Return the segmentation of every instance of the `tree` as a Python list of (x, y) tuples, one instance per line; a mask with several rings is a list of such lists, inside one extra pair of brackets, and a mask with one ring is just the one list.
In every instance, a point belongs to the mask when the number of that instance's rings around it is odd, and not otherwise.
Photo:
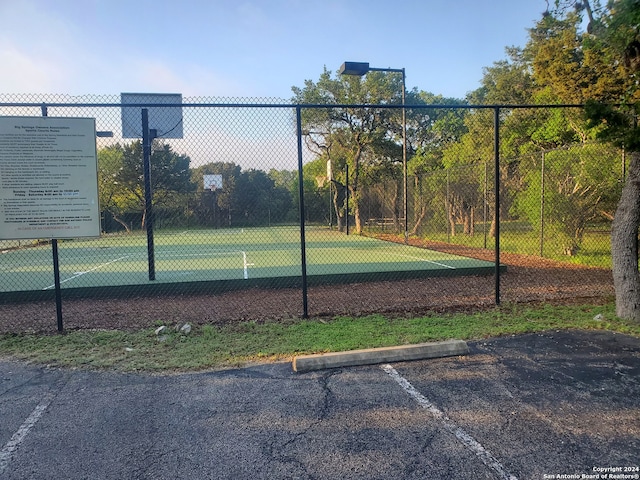
[[(289, 220), (293, 204), (291, 192), (296, 175), (292, 172), (284, 170), (280, 171), (273, 169), (268, 174), (261, 170), (251, 169), (243, 171), (241, 167), (231, 162), (211, 162), (191, 170), (191, 182), (197, 185), (197, 199), (194, 211), (197, 220), (201, 225), (226, 226), (264, 226)], [(204, 175), (222, 175), (222, 189), (213, 192), (204, 189)]]
[[(240, 216), (235, 220), (246, 226), (262, 226), (271, 224), (272, 216), (272, 209), (271, 198), (274, 188), (274, 182), (263, 170), (249, 169), (241, 174), (238, 180), (236, 187), (241, 194), (237, 198), (236, 209)], [(274, 211), (274, 216), (280, 212)]]
[(268, 173), (269, 178), (273, 181), (274, 185), (270, 200), (272, 216), (271, 220), (275, 222), (290, 222), (298, 220), (298, 204), (294, 204), (294, 194), (297, 184), (297, 172), (289, 170), (281, 170), (271, 169)]
[[(604, 72), (609, 78), (606, 83), (611, 89), (599, 89), (592, 95), (586, 95), (584, 99), (589, 100), (586, 111), (591, 127), (597, 128), (599, 138), (624, 146), (630, 159), (628, 173), (614, 217), (612, 226), (611, 241), (614, 286), (616, 297), (616, 312), (619, 317), (640, 322), (640, 274), (638, 270), (638, 230), (640, 226), (640, 130), (637, 125), (637, 109), (640, 105), (640, 88), (638, 81), (640, 70), (640, 3), (636, 0), (613, 0), (605, 7), (597, 0), (591, 5), (588, 0), (584, 0), (578, 5), (587, 12), (589, 19), (588, 32), (582, 35), (581, 56), (575, 65), (583, 69), (583, 74), (588, 75), (591, 67), (596, 74), (598, 70), (592, 65), (608, 66)], [(566, 12), (568, 5), (556, 0), (556, 16)], [(622, 107), (612, 108), (611, 103), (619, 103)], [(582, 83), (577, 82), (578, 89), (582, 91)], [(586, 77), (596, 79), (593, 75)]]
[[(440, 205), (447, 205), (446, 199), (442, 198), (438, 193), (436, 174), (444, 169), (443, 156), (445, 149), (459, 141), (468, 130), (464, 122), (468, 111), (464, 109), (446, 109), (421, 109), (412, 122), (416, 124), (415, 128), (409, 130), (412, 134), (408, 135), (408, 139), (415, 153), (408, 162), (409, 175), (413, 181), (413, 225), (409, 235), (416, 235), (421, 230), (423, 222), (429, 214), (433, 215)], [(425, 104), (429, 104), (458, 106), (467, 104), (463, 100), (451, 98), (445, 98), (426, 92), (420, 92), (420, 98)]]
[(130, 228), (126, 221), (122, 218), (123, 214), (135, 208), (137, 204), (136, 198), (128, 194), (126, 190), (120, 184), (118, 180), (120, 172), (123, 167), (123, 150), (119, 145), (106, 147), (97, 152), (98, 162), (98, 182), (99, 200), (102, 211), (110, 213), (113, 219), (118, 223), (124, 227), (127, 232), (130, 232)]
[[(466, 132), (457, 143), (445, 150), (444, 159), (447, 168), (453, 168), (449, 175), (449, 198), (447, 202), (451, 233), (453, 234), (456, 221), (464, 224), (464, 233), (473, 234), (473, 223), (474, 211), (481, 206), (482, 192), (484, 188), (481, 184), (479, 168), (494, 157), (494, 148), (495, 132), (488, 126), (493, 124), (495, 112), (493, 109), (478, 109), (470, 112), (465, 118)], [(496, 62), (492, 66), (484, 68), (480, 88), (468, 95), (469, 102), (473, 104), (490, 105), (511, 104), (520, 105), (533, 103), (536, 92), (529, 53), (525, 50), (512, 47), (506, 49), (508, 59)], [(500, 183), (500, 214), (503, 219), (511, 208), (521, 182), (518, 157), (524, 151), (530, 148), (531, 126), (541, 124), (540, 111), (520, 109), (510, 110), (501, 108), (499, 117), (500, 127), (500, 156), (502, 160), (499, 167)], [(490, 236), (495, 236), (498, 219), (496, 215), (495, 203), (490, 197), (494, 195), (487, 191), (486, 199), (488, 212), (491, 218)], [(476, 181), (468, 181), (469, 173), (475, 171)]]
[[(184, 205), (184, 195), (194, 191), (195, 187), (190, 178), (190, 158), (185, 155), (180, 155), (174, 152), (169, 144), (155, 145), (150, 159), (151, 169), (151, 188), (153, 196), (153, 205), (174, 208), (178, 204)], [(135, 199), (138, 208), (142, 213), (142, 227), (144, 227), (146, 218), (142, 148), (141, 141), (135, 141), (122, 147), (118, 146), (111, 148), (120, 149), (122, 154), (122, 165), (115, 174), (114, 180), (119, 186), (121, 194), (126, 198)]]
[[(398, 135), (401, 131), (401, 109), (343, 108), (330, 108), (331, 104), (401, 104), (402, 80), (400, 76), (373, 71), (364, 77), (344, 76), (335, 79), (326, 68), (317, 83), (307, 80), (304, 88), (293, 87), (294, 103), (320, 103), (329, 105), (326, 109), (315, 108), (303, 110), (303, 132), (307, 146), (324, 159), (334, 163), (334, 171), (348, 164), (349, 168), (349, 195), (355, 221), (355, 232), (360, 233), (362, 227), (361, 200), (361, 188), (366, 175), (366, 169), (372, 164), (391, 160), (387, 154), (391, 149), (396, 150), (391, 161), (402, 162), (401, 139)], [(336, 184), (335, 192), (340, 192), (346, 184), (346, 180), (344, 184)], [(408, 97), (415, 97), (415, 93), (409, 92)], [(410, 98), (405, 103), (412, 103)]]
[[(531, 156), (534, 168), (528, 168), (523, 180), (526, 186), (516, 199), (516, 210), (529, 220), (534, 229), (539, 231), (543, 227), (552, 244), (558, 251), (567, 255), (575, 255), (581, 246), (584, 234), (589, 222), (604, 217), (610, 217), (612, 209), (619, 195), (619, 151), (609, 146), (591, 143), (574, 145), (565, 149), (556, 149)], [(544, 183), (542, 177), (544, 171)]]
[[(238, 211), (237, 204), (237, 200), (239, 193), (236, 187), (242, 172), (241, 167), (231, 162), (212, 162), (192, 169), (191, 174), (191, 180), (193, 184), (197, 185), (197, 190), (200, 195), (200, 202), (196, 209), (196, 216), (202, 224), (213, 222), (214, 228), (224, 224), (230, 226)], [(204, 175), (213, 174), (222, 175), (222, 189), (215, 192), (204, 192)]]

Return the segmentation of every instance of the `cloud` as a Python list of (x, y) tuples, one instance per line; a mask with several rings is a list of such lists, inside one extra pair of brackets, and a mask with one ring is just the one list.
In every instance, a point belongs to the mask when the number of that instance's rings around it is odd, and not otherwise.
[(64, 18), (45, 8), (40, 8), (32, 1), (0, 3), (0, 16), (3, 20), (3, 27), (0, 33), (0, 61), (3, 67), (2, 86), (3, 93), (69, 93), (69, 85), (73, 85), (78, 72), (72, 67), (86, 65), (84, 52), (85, 42), (79, 40), (73, 25)]
[(56, 62), (49, 57), (36, 55), (20, 50), (11, 44), (3, 44), (0, 48), (0, 64), (3, 70), (2, 87), (2, 93), (45, 93), (54, 91), (55, 85), (64, 83), (64, 75)]
[(248, 91), (255, 90), (255, 86), (249, 85), (211, 69), (191, 63), (184, 64), (178, 63), (170, 63), (159, 60), (153, 60), (127, 59), (119, 70), (128, 72), (128, 75), (118, 75), (117, 84), (121, 86), (121, 91), (172, 93), (181, 93), (184, 97), (199, 96), (246, 96)]

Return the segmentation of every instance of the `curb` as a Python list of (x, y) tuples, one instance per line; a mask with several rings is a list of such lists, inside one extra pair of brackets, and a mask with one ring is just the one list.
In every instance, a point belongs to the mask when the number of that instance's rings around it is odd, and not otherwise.
[(302, 356), (293, 358), (292, 366), (294, 371), (301, 373), (317, 370), (350, 366), (368, 365), (386, 362), (395, 362), (435, 358), (469, 354), (468, 344), (461, 340), (448, 340), (440, 342), (432, 342), (412, 345), (367, 349)]

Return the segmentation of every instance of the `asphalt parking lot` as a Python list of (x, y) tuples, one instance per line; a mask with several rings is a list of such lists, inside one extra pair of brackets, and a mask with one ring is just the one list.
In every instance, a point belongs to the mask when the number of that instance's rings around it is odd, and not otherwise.
[(260, 479), (491, 479), (640, 478), (640, 339), (606, 332), (568, 332), (560, 331), (469, 342), (470, 355), (418, 361), (295, 373), (288, 362), (227, 371), (161, 376), (50, 369), (8, 361), (0, 361), (0, 479)]

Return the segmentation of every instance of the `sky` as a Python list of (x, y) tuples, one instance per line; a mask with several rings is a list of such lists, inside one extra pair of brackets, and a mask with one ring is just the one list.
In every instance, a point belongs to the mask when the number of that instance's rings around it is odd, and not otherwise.
[(545, 0), (173, 0), (0, 0), (0, 94), (27, 93), (116, 95), (122, 92), (179, 93), (186, 97), (291, 100), (292, 86), (303, 87), (305, 80), (317, 81), (325, 68), (335, 73), (344, 61), (369, 62), (373, 68), (405, 68), (407, 86), (447, 97), (461, 98), (479, 87), (484, 68), (506, 58), (505, 47), (526, 45), (530, 29), (548, 7)]

